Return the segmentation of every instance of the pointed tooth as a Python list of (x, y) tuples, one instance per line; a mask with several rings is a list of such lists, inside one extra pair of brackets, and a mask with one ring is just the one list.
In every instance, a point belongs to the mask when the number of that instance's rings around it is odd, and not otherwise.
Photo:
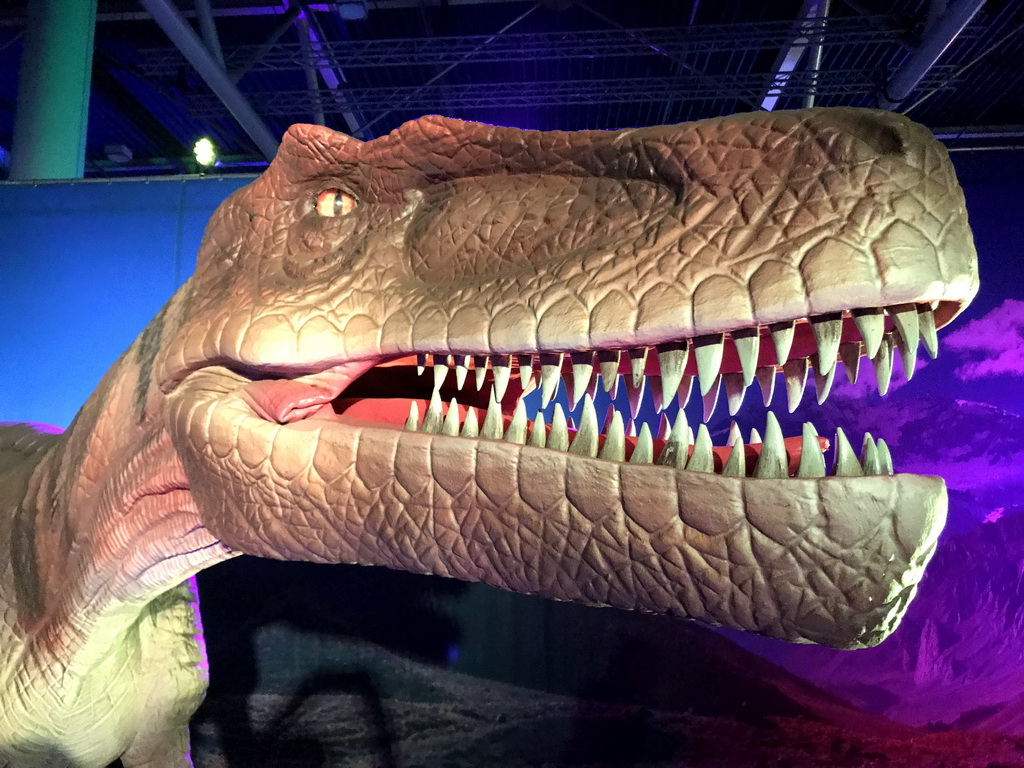
[(760, 343), (760, 328), (738, 330), (731, 334), (741, 364), (744, 386), (750, 386), (754, 379), (757, 367)]
[(476, 408), (471, 407), (467, 409), (466, 416), (462, 427), (461, 436), (466, 437), (478, 437), (480, 432), (477, 412)]
[(879, 438), (876, 446), (881, 474), (885, 474), (890, 475), (894, 474), (893, 464), (891, 454), (885, 439)]
[(666, 440), (671, 431), (671, 423), (668, 417), (667, 413), (663, 412), (660, 417), (658, 436), (659, 440)]
[(821, 365), (821, 374), (828, 374), (835, 366), (838, 350), (842, 334), (842, 313), (812, 317), (809, 320), (818, 350), (817, 355)]
[(442, 405), (439, 393), (435, 388), (430, 401), (420, 431), (435, 434), (439, 432), (443, 422)]
[(533, 366), (534, 355), (530, 354), (518, 354), (517, 359), (520, 379), (522, 383), (522, 387), (525, 392), (528, 388), (528, 383), (532, 381), (534, 373)]
[(888, 391), (891, 379), (893, 363), (893, 340), (891, 334), (885, 334), (879, 347), (877, 355), (871, 359), (878, 385), (879, 394), (884, 396)]
[(716, 406), (720, 390), (721, 380), (721, 375), (716, 377), (708, 391), (703, 397), (703, 422), (710, 419)]
[(739, 477), (745, 477), (746, 471), (745, 448), (741, 442), (733, 446), (728, 459), (725, 463), (721, 474), (724, 476)]
[(667, 407), (678, 390), (682, 381), (688, 356), (688, 346), (685, 341), (681, 343), (664, 345), (658, 348), (658, 359), (660, 370), (661, 398), (662, 408)]
[(756, 428), (751, 428), (749, 441), (749, 444), (759, 444), (763, 442), (762, 438), (759, 432)]
[(553, 410), (552, 417), (551, 428), (548, 435), (546, 447), (555, 450), (566, 451), (569, 447), (569, 442), (566, 418), (563, 410), (561, 404), (556, 403)]
[(769, 366), (757, 368), (756, 375), (762, 394), (763, 402), (766, 407), (769, 406), (773, 396), (776, 378), (776, 368)]
[(746, 389), (744, 374), (738, 373), (727, 373), (722, 375), (727, 397), (728, 407), (730, 415), (736, 416), (740, 408)]
[(687, 445), (694, 445), (694, 433), (691, 427), (687, 426)]
[(593, 402), (588, 396), (584, 396), (580, 420), (580, 424), (572, 443), (569, 448), (569, 452), (577, 455), (591, 457), (596, 456), (598, 447), (598, 427), (596, 413)]
[(457, 390), (461, 391), (464, 385), (468, 375), (469, 356), (455, 356), (454, 360), (456, 383)]
[(856, 383), (858, 377), (861, 354), (861, 342), (846, 342), (839, 345), (839, 355), (844, 367), (848, 381), (852, 384)]
[(702, 423), (699, 427), (695, 441), (693, 451), (686, 465), (686, 470), (710, 473), (714, 473), (714, 458), (712, 442), (708, 431), (706, 425)]
[(693, 346), (700, 389), (702, 396), (706, 395), (716, 381), (719, 374), (723, 357), (724, 345), (724, 333), (698, 337), (693, 340)]
[(616, 387), (620, 362), (620, 352), (616, 350), (602, 350), (597, 353), (603, 389), (606, 393), (611, 392)]
[(938, 340), (934, 316), (934, 312), (929, 305), (923, 305), (918, 309), (919, 319), (919, 329), (921, 338), (928, 353), (931, 358), (936, 359), (938, 352)]
[(824, 455), (821, 449), (816, 430), (811, 422), (805, 422), (803, 426), (800, 463), (796, 474), (797, 478), (817, 478), (826, 477)]
[(689, 447), (692, 442), (684, 411), (680, 410), (677, 414), (674, 424), (659, 457), (655, 463), (664, 466), (669, 466), (679, 469), (684, 469), (688, 458)]
[(457, 436), (459, 433), (460, 422), (459, 409), (456, 399), (452, 398), (440, 429), (440, 435)]
[(528, 444), (535, 447), (545, 447), (546, 443), (546, 426), (543, 412), (538, 412), (534, 420), (533, 425)]
[(478, 391), (482, 390), (486, 377), (488, 362), (488, 358), (485, 356), (474, 356), (475, 378), (475, 384)]
[(521, 398), (517, 403), (512, 417), (503, 437), (504, 441), (521, 445), (526, 444), (528, 422), (525, 406)]
[(492, 370), (494, 375), (494, 398), (500, 403), (505, 396), (510, 378), (511, 370), (511, 360), (509, 355), (494, 355), (491, 359)]
[(629, 460), (630, 463), (652, 463), (653, 459), (653, 443), (650, 430), (647, 424), (643, 423), (632, 454)]
[(424, 353), (419, 353), (416, 355), (417, 363), (417, 375), (421, 375), (425, 372), (427, 364), (427, 355)]
[(865, 433), (862, 449), (860, 462), (864, 476), (883, 474), (876, 445), (870, 433)]
[(406, 420), (404, 429), (407, 431), (418, 431), (419, 420), (417, 400), (412, 400), (410, 404), (410, 410)]
[(449, 359), (447, 355), (433, 355), (433, 386), (435, 392), (439, 390), (447, 376), (449, 369)]
[(906, 304), (888, 308), (889, 315), (892, 317), (896, 331), (895, 338), (906, 380), (910, 381), (916, 368), (917, 350), (920, 341), (919, 316), (915, 304)]
[(541, 409), (546, 408), (552, 399), (557, 393), (559, 384), (561, 380), (561, 373), (563, 353), (545, 353), (540, 355), (541, 367)]
[(588, 391), (594, 370), (594, 352), (575, 352), (570, 355), (573, 377), (571, 405), (574, 410), (581, 399)]
[(480, 436), (484, 438), (500, 440), (503, 436), (503, 418), (499, 402), (495, 398), (493, 391), (490, 400), (480, 432)]
[(783, 367), (787, 394), (788, 410), (791, 413), (795, 411), (799, 404), (804, 392), (808, 370), (808, 358), (798, 358), (788, 361)]
[(600, 380), (600, 376), (597, 374), (593, 374), (586, 391), (590, 396), (593, 401), (596, 398)]
[(625, 457), (625, 439), (623, 422), (621, 414), (616, 411), (613, 417), (612, 423), (606, 432), (606, 438), (598, 456), (599, 458), (622, 462)]
[(866, 354), (870, 359), (875, 357), (881, 343), (885, 324), (883, 311), (879, 309), (864, 309), (852, 311), (852, 315), (865, 346)]
[(788, 361), (794, 338), (795, 332), (795, 321), (789, 321), (772, 324), (769, 328), (776, 351), (777, 365), (783, 365)]
[(646, 377), (641, 377), (638, 385), (634, 385), (634, 381), (632, 377), (627, 377), (625, 380), (626, 391), (631, 415), (634, 420), (637, 417), (646, 387)]
[(568, 414), (567, 419), (567, 428), (571, 431), (575, 432), (577, 429), (576, 423), (572, 416)]
[(684, 375), (681, 385), (677, 392), (677, 402), (680, 408), (684, 408), (688, 402), (693, 386), (693, 375)]
[(744, 441), (739, 427), (736, 421), (734, 419), (730, 424), (728, 437), (726, 444), (727, 446), (742, 445)]
[(788, 477), (788, 459), (783, 436), (780, 426), (774, 414), (770, 410), (767, 414), (766, 427), (760, 455), (753, 473), (755, 478), (783, 478)]
[(819, 369), (818, 365), (819, 361), (818, 356), (814, 355), (811, 359), (811, 365), (813, 369), (814, 375), (816, 398), (818, 405), (822, 404), (827, 398), (832, 387), (836, 371), (836, 367), (834, 363), (827, 374), (822, 374)]
[(837, 476), (861, 476), (862, 472), (860, 463), (842, 428), (837, 428), (835, 446), (835, 458), (832, 475)]
[(632, 383), (635, 388), (639, 387), (644, 378), (648, 348), (644, 347), (642, 348), (629, 350), (628, 354), (630, 361)]
[(630, 437), (636, 437), (637, 435), (636, 422), (631, 417), (626, 425), (626, 435)]

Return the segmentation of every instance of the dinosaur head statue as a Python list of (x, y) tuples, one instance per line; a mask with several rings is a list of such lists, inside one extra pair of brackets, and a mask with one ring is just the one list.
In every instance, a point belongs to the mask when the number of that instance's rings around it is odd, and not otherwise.
[[(169, 310), (179, 330), (153, 362), (154, 379), (167, 399), (170, 428), (204, 526), (232, 550), (272, 558), (366, 564), (455, 577), (562, 600), (679, 615), (790, 640), (852, 648), (878, 643), (893, 630), (912, 596), (945, 519), (946, 497), (941, 479), (894, 473), (886, 446), (867, 440), (859, 458), (840, 432), (828, 471), (813, 427), (786, 439), (771, 415), (762, 438), (714, 448), (702, 426), (695, 435), (682, 416), (657, 425), (627, 425), (629, 405), (598, 419), (592, 399), (621, 385), (633, 409), (643, 396), (675, 414), (695, 383), (710, 401), (723, 381), (733, 411), (756, 377), (768, 393), (779, 370), (797, 399), (810, 369), (824, 394), (841, 358), (849, 371), (866, 355), (885, 390), (896, 348), (910, 373), (920, 339), (934, 353), (935, 331), (959, 313), (977, 291), (976, 260), (961, 194), (944, 149), (922, 128), (896, 114), (847, 109), (741, 115), (684, 125), (602, 132), (537, 132), (425, 116), (366, 144), (322, 127), (294, 125), (266, 173), (223, 203), (209, 224), (196, 271)], [(540, 400), (543, 410), (528, 420), (525, 396)], [(548, 404), (562, 385), (567, 409)]]

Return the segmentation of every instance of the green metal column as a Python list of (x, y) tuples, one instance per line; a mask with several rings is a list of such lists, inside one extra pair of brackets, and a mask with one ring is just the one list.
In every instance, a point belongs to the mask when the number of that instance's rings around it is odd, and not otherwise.
[(10, 180), (79, 178), (83, 176), (97, 0), (29, 0), (27, 26), (21, 63), (11, 154)]

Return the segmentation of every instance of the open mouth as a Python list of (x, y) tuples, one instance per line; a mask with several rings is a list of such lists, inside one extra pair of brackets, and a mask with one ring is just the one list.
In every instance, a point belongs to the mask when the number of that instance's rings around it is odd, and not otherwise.
[(800, 404), (808, 379), (813, 378), (817, 402), (822, 403), (829, 395), (840, 362), (851, 382), (871, 368), (881, 395), (887, 392), (897, 349), (907, 378), (913, 375), (920, 343), (933, 358), (937, 353), (937, 330), (958, 312), (957, 302), (943, 301), (854, 310), (679, 340), (638, 348), (480, 355), (429, 353), (342, 365), (289, 379), (260, 378), (246, 386), (242, 394), (256, 415), (283, 425), (309, 419), (430, 433), (456, 438), (497, 440), (610, 461), (649, 464), (736, 477), (769, 478), (881, 475), (894, 473), (888, 445), (866, 434), (858, 452), (840, 429), (833, 444), (805, 422), (801, 435), (786, 437), (770, 410), (762, 435), (753, 429), (746, 441), (734, 421), (723, 445), (714, 445), (706, 425), (691, 426), (683, 409), (693, 393), (704, 400), (704, 422), (712, 415), (723, 388), (730, 415), (738, 414), (749, 386), (758, 383), (765, 406), (782, 397), (774, 392), (780, 374), (789, 412)]

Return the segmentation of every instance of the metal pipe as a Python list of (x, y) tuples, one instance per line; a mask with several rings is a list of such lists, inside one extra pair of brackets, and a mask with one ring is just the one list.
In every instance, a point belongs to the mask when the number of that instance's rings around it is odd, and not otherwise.
[(943, 54), (947, 48), (980, 10), (986, 0), (954, 0), (946, 9), (944, 14), (921, 40), (918, 46), (895, 72), (891, 75), (877, 98), (876, 103), (879, 108), (892, 110), (897, 108), (910, 94)]
[(275, 156), (279, 142), (271, 133), (264, 122), (209, 52), (195, 33), (169, 0), (140, 0), (140, 2), (214, 92), (268, 160)]
[[(815, 103), (816, 93), (820, 75), (824, 40), (822, 35), (809, 47), (809, 70), (812, 74), (809, 92), (804, 96), (804, 107), (809, 108), (813, 107)], [(817, 9), (815, 18), (826, 19), (830, 14), (830, 0), (822, 0)]]
[(226, 68), (211, 6), (209, 0), (195, 0), (195, 8), (200, 28), (200, 32), (208, 50), (213, 56), (222, 69)]

